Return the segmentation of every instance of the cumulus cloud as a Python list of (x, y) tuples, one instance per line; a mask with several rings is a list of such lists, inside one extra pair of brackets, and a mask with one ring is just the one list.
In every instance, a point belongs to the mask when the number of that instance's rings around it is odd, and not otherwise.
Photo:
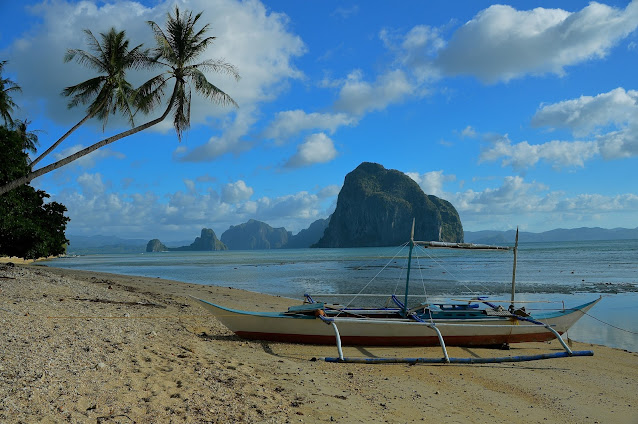
[(236, 203), (247, 200), (252, 196), (254, 192), (253, 188), (247, 186), (244, 181), (240, 180), (234, 183), (229, 183), (222, 187), (221, 200), (226, 203)]
[[(118, 1), (107, 3), (90, 0), (74, 3), (63, 1), (45, 2), (32, 8), (33, 13), (40, 17), (41, 24), (9, 47), (6, 53), (11, 56), (10, 68), (19, 74), (25, 101), (21, 106), (30, 115), (36, 115), (39, 106), (45, 107), (47, 116), (66, 125), (77, 122), (84, 115), (80, 109), (66, 110), (66, 99), (59, 94), (63, 88), (93, 77), (92, 71), (73, 63), (64, 63), (62, 59), (67, 48), (89, 49), (84, 42), (81, 30), (87, 27), (97, 36), (113, 27), (126, 30), (133, 46), (142, 43), (149, 48), (154, 45), (152, 33), (146, 22), (152, 20), (163, 26), (167, 13), (174, 8), (174, 2), (166, 0), (157, 2), (149, 8), (136, 1)], [(259, 103), (271, 100), (282, 88), (287, 80), (301, 78), (302, 74), (291, 62), (306, 51), (300, 38), (289, 31), (287, 15), (271, 12), (260, 1), (210, 0), (186, 0), (179, 3), (181, 8), (203, 13), (200, 22), (211, 24), (209, 34), (217, 38), (200, 57), (223, 59), (237, 67), (242, 78), (239, 82), (227, 75), (207, 74), (208, 79), (236, 100), (242, 109), (253, 111)], [(216, 106), (200, 96), (193, 93), (191, 115), (191, 125), (216, 123), (233, 109)], [(131, 73), (131, 81), (136, 85), (153, 74), (141, 71)], [(226, 151), (241, 151), (235, 134), (234, 141), (226, 140)], [(41, 78), (41, 63), (47, 64), (47, 78)], [(170, 119), (155, 128), (171, 130)], [(244, 135), (250, 125), (235, 125)], [(218, 151), (207, 149), (214, 159)], [(122, 126), (125, 122), (113, 120), (113, 124)]]
[(361, 116), (368, 112), (382, 110), (391, 104), (400, 103), (410, 96), (414, 95), (415, 87), (411, 84), (403, 71), (399, 70), (392, 71), (382, 74), (372, 83), (363, 80), (363, 74), (359, 69), (350, 73), (341, 87), (338, 100), (335, 103), (335, 108), (339, 110), (355, 116)]
[(461, 192), (449, 193), (446, 199), (454, 205), (461, 216), (464, 225), (473, 224), (485, 225), (485, 222), (490, 222), (491, 228), (496, 228), (504, 225), (509, 226), (518, 224), (518, 222), (499, 222), (500, 217), (508, 217), (507, 220), (520, 219), (527, 214), (546, 214), (543, 216), (549, 216), (556, 211), (559, 201), (564, 197), (564, 193), (549, 190), (546, 185), (533, 181), (528, 183), (521, 176), (507, 176), (500, 180), (500, 185), (485, 188), (481, 191), (469, 189)]
[(305, 191), (274, 197), (261, 197), (251, 201), (255, 191), (242, 180), (220, 185), (215, 189), (208, 186), (203, 189), (188, 179), (184, 180), (186, 190), (178, 190), (161, 197), (150, 192), (131, 194), (117, 191), (111, 182), (102, 180), (102, 175), (85, 173), (77, 178), (78, 188), (65, 190), (53, 195), (51, 200), (67, 205), (71, 219), (67, 233), (75, 235), (96, 235), (96, 229), (126, 238), (156, 238), (171, 240), (179, 240), (198, 235), (202, 227), (213, 228), (219, 236), (228, 228), (251, 219), (261, 220), (275, 227), (285, 227), (290, 231), (296, 232), (307, 227), (314, 220), (327, 217), (328, 213), (322, 203), (337, 195), (338, 190), (335, 186), (319, 187), (316, 193)]
[(93, 197), (101, 194), (105, 192), (106, 187), (102, 180), (101, 174), (98, 173), (94, 174), (84, 173), (78, 177), (77, 181), (81, 188), (83, 192)]
[(311, 130), (321, 130), (333, 134), (340, 126), (351, 126), (357, 122), (354, 118), (344, 113), (307, 113), (302, 110), (291, 110), (277, 113), (276, 117), (264, 132), (264, 137), (270, 139), (274, 139), (277, 144), (281, 144), (290, 138), (304, 131)]
[(321, 189), (318, 193), (318, 197), (321, 199), (329, 198), (334, 197), (338, 195), (341, 189), (341, 186), (334, 185), (330, 185)]
[(584, 167), (586, 161), (599, 157), (608, 160), (638, 156), (638, 91), (617, 88), (608, 92), (592, 96), (584, 96), (551, 104), (542, 105), (533, 117), (531, 122), (534, 127), (564, 128), (569, 130), (575, 135), (586, 139), (574, 141), (554, 140), (545, 143), (531, 144), (527, 142), (512, 143), (508, 136), (492, 136), (488, 147), (481, 150), (479, 162), (501, 161), (502, 166), (511, 166), (518, 171), (535, 166), (538, 162), (543, 161), (556, 168), (569, 167)]
[(410, 71), (417, 79), (421, 83), (437, 79), (440, 77), (438, 70), (433, 66), (433, 62), (439, 50), (445, 46), (445, 42), (442, 37), (440, 29), (425, 25), (418, 25), (410, 29), (405, 35), (385, 28), (379, 33), (379, 37), (382, 41), (387, 49), (395, 54), (395, 59), (396, 63), (405, 69)]
[(511, 166), (518, 171), (535, 166), (539, 161), (543, 161), (558, 169), (564, 167), (583, 167), (585, 162), (600, 153), (598, 143), (591, 141), (564, 141), (554, 140), (546, 143), (536, 144), (530, 144), (526, 141), (513, 144), (507, 134), (492, 142), (490, 146), (482, 150), (478, 162), (488, 162), (502, 159), (501, 166)]
[(295, 154), (289, 159), (285, 165), (288, 168), (295, 168), (312, 165), (318, 163), (325, 163), (331, 161), (337, 156), (337, 152), (331, 139), (325, 133), (318, 133), (307, 137), (305, 142), (299, 145)]
[(604, 159), (608, 160), (638, 156), (638, 90), (626, 90), (620, 87), (608, 92), (593, 96), (582, 96), (578, 98), (547, 105), (542, 105), (533, 118), (532, 125), (537, 126), (546, 126), (552, 128), (567, 128), (576, 135), (593, 135), (599, 153)]
[(318, 196), (304, 191), (295, 194), (282, 196), (272, 199), (268, 197), (262, 197), (257, 202), (257, 206), (256, 215), (275, 224), (274, 225), (288, 218), (316, 219), (318, 216), (317, 205), (318, 207)]
[(536, 127), (567, 128), (577, 136), (584, 136), (611, 124), (618, 126), (634, 121), (638, 121), (638, 90), (627, 90), (620, 87), (606, 93), (602, 93), (595, 96), (582, 96), (578, 98), (541, 106), (532, 119), (531, 124)]
[(525, 11), (519, 11), (508, 5), (494, 5), (483, 10), (455, 32), (446, 46), (440, 50), (434, 64), (446, 75), (473, 75), (485, 82), (507, 81), (529, 74), (542, 74), (551, 73), (563, 76), (566, 67), (594, 58), (604, 57), (619, 41), (635, 30), (638, 25), (638, 3), (632, 2), (623, 10), (592, 2), (581, 10), (573, 13), (559, 9), (537, 8)]
[(444, 175), (442, 170), (438, 171), (433, 171), (422, 174), (415, 172), (407, 172), (406, 174), (416, 182), (426, 194), (430, 194), (438, 197), (445, 198), (446, 195), (443, 189), (444, 183), (457, 180), (455, 175)]
[(608, 133), (602, 136), (598, 137), (597, 142), (599, 146), (601, 155), (603, 158), (608, 160), (634, 157), (638, 156), (638, 121), (637, 123), (633, 123), (625, 129)]
[(603, 220), (613, 216), (625, 225), (633, 225), (635, 215), (638, 211), (638, 195), (628, 193), (610, 196), (594, 193), (569, 194), (559, 191), (552, 190), (547, 185), (536, 181), (527, 181), (521, 176), (508, 176), (501, 178), (479, 179), (488, 185), (481, 190), (468, 189), (463, 191), (445, 193), (444, 198), (452, 203), (460, 214), (464, 227), (478, 229), (507, 229), (520, 224), (524, 227), (530, 224), (542, 228), (555, 228), (562, 225), (571, 229), (574, 225), (595, 226)]

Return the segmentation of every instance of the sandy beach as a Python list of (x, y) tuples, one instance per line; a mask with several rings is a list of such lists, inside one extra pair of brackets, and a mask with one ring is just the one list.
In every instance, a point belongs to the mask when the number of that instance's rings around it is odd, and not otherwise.
[[(284, 422), (401, 423), (435, 421), (447, 423), (483, 422), (496, 423), (638, 423), (638, 354), (610, 348), (574, 342), (573, 349), (594, 351), (594, 356), (521, 363), (465, 366), (453, 365), (402, 365), (334, 364), (310, 360), (314, 357), (336, 356), (335, 346), (312, 346), (246, 341), (235, 336), (188, 297), (195, 296), (233, 307), (256, 310), (278, 310), (298, 301), (222, 287), (204, 286), (157, 279), (50, 268), (36, 264), (0, 264), (0, 423), (26, 423), (177, 423)], [(494, 356), (530, 354), (559, 351), (560, 345), (554, 342), (513, 345), (510, 351), (471, 348), (449, 348), (450, 356)], [(440, 348), (344, 348), (345, 356), (441, 356)]]

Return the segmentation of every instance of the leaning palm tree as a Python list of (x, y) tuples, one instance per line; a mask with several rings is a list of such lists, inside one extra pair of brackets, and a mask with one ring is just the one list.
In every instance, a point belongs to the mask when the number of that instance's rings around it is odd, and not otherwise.
[(3, 69), (7, 61), (0, 61), (0, 116), (4, 120), (5, 125), (9, 125), (13, 124), (13, 120), (11, 114), (17, 106), (13, 101), (11, 95), (12, 92), (21, 92), (21, 88), (14, 82), (8, 78), (2, 78)]
[(147, 62), (149, 66), (155, 67), (159, 66), (165, 68), (164, 72), (143, 84), (138, 91), (139, 98), (137, 104), (143, 112), (147, 112), (156, 106), (161, 98), (168, 82), (174, 79), (173, 94), (168, 108), (173, 114), (173, 126), (180, 141), (184, 132), (190, 127), (191, 88), (193, 88), (207, 99), (224, 106), (229, 105), (237, 106), (236, 102), (228, 95), (207, 80), (204, 71), (211, 71), (228, 74), (239, 80), (238, 72), (234, 66), (222, 60), (215, 60), (209, 59), (196, 63), (197, 59), (216, 38), (204, 36), (210, 27), (206, 23), (199, 31), (195, 30), (196, 25), (202, 14), (201, 12), (194, 16), (191, 11), (182, 14), (176, 6), (174, 17), (169, 12), (165, 31), (154, 21), (147, 21), (154, 33), (157, 46), (153, 51)]
[(164, 92), (170, 81), (174, 80), (172, 92), (166, 108), (161, 116), (143, 124), (98, 142), (76, 153), (33, 172), (0, 188), (0, 195), (47, 173), (59, 168), (104, 146), (153, 126), (163, 121), (173, 111), (173, 122), (178, 138), (189, 128), (190, 122), (191, 88), (193, 88), (207, 98), (222, 105), (238, 105), (232, 98), (207, 80), (203, 72), (207, 70), (226, 73), (238, 80), (239, 75), (235, 67), (220, 60), (205, 60), (199, 63), (195, 63), (198, 57), (215, 38), (203, 36), (210, 26), (206, 25), (198, 32), (195, 27), (202, 13), (193, 16), (191, 12), (182, 14), (176, 6), (174, 16), (169, 13), (165, 30), (162, 30), (155, 22), (148, 22), (154, 32), (158, 44), (152, 56), (147, 58), (146, 64), (151, 67), (164, 66), (168, 69), (152, 78), (138, 89), (132, 102), (144, 113), (149, 113), (162, 102)]
[(91, 118), (95, 117), (101, 121), (104, 130), (108, 122), (109, 116), (121, 111), (133, 126), (133, 108), (130, 103), (134, 92), (132, 85), (126, 80), (126, 72), (130, 69), (140, 67), (147, 52), (143, 52), (141, 44), (129, 50), (129, 41), (126, 37), (125, 31), (117, 31), (112, 27), (107, 33), (101, 33), (101, 43), (88, 28), (84, 30), (87, 42), (95, 54), (79, 49), (68, 49), (64, 59), (65, 63), (74, 60), (80, 64), (97, 71), (98, 75), (76, 85), (67, 87), (62, 92), (63, 96), (72, 97), (67, 107), (72, 108), (82, 104), (88, 104), (85, 116), (73, 127), (44, 152), (32, 161), (31, 166), (36, 164), (51, 152), (73, 132)]

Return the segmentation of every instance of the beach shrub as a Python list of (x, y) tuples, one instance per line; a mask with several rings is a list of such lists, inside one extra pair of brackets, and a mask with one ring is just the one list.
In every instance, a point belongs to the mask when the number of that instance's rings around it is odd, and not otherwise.
[[(57, 202), (44, 202), (49, 196), (44, 190), (37, 190), (27, 184), (4, 194), (0, 195), (0, 256), (14, 256), (27, 259), (58, 255), (65, 252), (65, 246), (68, 242), (65, 236), (66, 225), (69, 220), (64, 214), (67, 210), (65, 206)], [(31, 172), (27, 154), (24, 150), (24, 138), (19, 131), (10, 129), (5, 126), (0, 126), (0, 185)]]

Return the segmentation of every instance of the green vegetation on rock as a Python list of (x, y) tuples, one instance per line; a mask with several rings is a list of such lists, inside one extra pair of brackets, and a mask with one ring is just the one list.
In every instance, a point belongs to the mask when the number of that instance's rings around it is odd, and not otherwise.
[(284, 228), (274, 228), (263, 222), (251, 219), (247, 222), (236, 226), (232, 226), (222, 234), (221, 239), (223, 243), (227, 245), (230, 250), (249, 250), (285, 248), (293, 234)]
[(416, 182), (400, 171), (386, 169), (379, 164), (364, 162), (347, 175), (338, 197), (336, 209), (323, 236), (315, 246), (336, 248), (345, 247), (389, 246), (400, 245), (409, 239), (413, 218), (415, 219), (415, 240), (438, 240), (452, 242), (463, 242), (463, 229), (458, 213), (451, 203), (432, 195), (425, 194)]

